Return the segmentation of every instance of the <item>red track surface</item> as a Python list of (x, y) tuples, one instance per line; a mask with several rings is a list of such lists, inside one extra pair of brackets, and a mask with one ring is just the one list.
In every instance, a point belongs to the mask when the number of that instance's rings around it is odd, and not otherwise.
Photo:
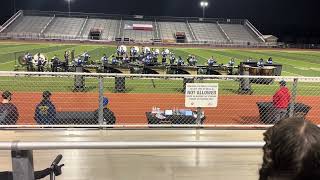
[[(146, 124), (147, 122), (145, 112), (150, 111), (153, 106), (159, 107), (162, 109), (184, 108), (184, 94), (105, 94), (110, 100), (110, 108), (115, 113), (117, 120), (117, 124)], [(207, 117), (206, 124), (255, 124), (259, 123), (259, 114), (256, 102), (263, 102), (270, 101), (272, 97), (266, 96), (227, 95), (219, 97), (218, 108), (205, 109), (205, 113)], [(52, 98), (53, 101), (58, 111), (95, 111), (98, 107), (98, 94), (94, 93), (55, 93)], [(13, 99), (13, 103), (17, 105), (20, 115), (18, 124), (35, 124), (35, 121), (33, 120), (35, 107), (41, 98), (41, 93), (14, 93)], [(320, 111), (320, 97), (298, 97), (298, 101), (306, 104), (312, 107), (312, 109), (309, 113), (307, 118), (318, 124), (320, 123), (319, 117)]]

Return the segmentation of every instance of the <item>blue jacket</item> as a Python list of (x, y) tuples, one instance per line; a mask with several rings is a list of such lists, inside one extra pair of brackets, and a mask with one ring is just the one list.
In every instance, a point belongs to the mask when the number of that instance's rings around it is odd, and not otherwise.
[(46, 125), (55, 124), (56, 114), (56, 109), (52, 102), (49, 100), (43, 100), (36, 106), (35, 115), (35, 119), (38, 124)]

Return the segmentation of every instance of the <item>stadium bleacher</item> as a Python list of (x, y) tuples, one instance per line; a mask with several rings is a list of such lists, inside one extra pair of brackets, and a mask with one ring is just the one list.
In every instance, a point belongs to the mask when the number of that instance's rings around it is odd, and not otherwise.
[(192, 29), (196, 36), (197, 40), (202, 41), (214, 41), (223, 42), (227, 42), (227, 40), (219, 29), (218, 25), (217, 24), (209, 23), (190, 23)]
[(88, 19), (88, 20), (81, 35), (82, 38), (87, 39), (90, 31), (92, 29), (100, 29), (102, 32), (102, 38), (100, 39), (107, 40), (114, 40), (115, 37), (117, 32), (117, 28), (118, 20), (106, 19), (98, 19), (94, 18), (96, 19)]
[(65, 37), (76, 38), (77, 36), (80, 32), (82, 26), (85, 21), (85, 18), (81, 18), (65, 17), (57, 17), (52, 21), (51, 25), (49, 25), (44, 34), (45, 37), (49, 38), (51, 37), (56, 38), (60, 36)]
[(244, 25), (238, 24), (220, 24), (220, 25), (227, 34), (230, 37), (231, 41), (236, 42), (247, 42), (258, 43), (258, 39), (254, 37)]
[(170, 40), (174, 41), (175, 39), (174, 34), (177, 32), (184, 32), (186, 35), (187, 41), (189, 41), (193, 40), (189, 31), (186, 23), (184, 22), (159, 22), (160, 31), (161, 37), (163, 40)]
[[(263, 36), (248, 20), (212, 19), (209, 18), (204, 21), (198, 18), (185, 18), (143, 17), (127, 16), (97, 15), (81, 13), (82, 14), (71, 14), (71, 16), (65, 13), (57, 12), (19, 11), (20, 12), (15, 19), (14, 15), (10, 20), (10, 22), (6, 22), (4, 27), (0, 32), (0, 38), (30, 38), (35, 39), (39, 38), (69, 40), (90, 40), (89, 32), (93, 29), (98, 29), (101, 33), (100, 40), (109, 41), (114, 41), (118, 38), (129, 40), (135, 42), (151, 43), (155, 41), (165, 43), (177, 43), (175, 35), (178, 32), (182, 32), (186, 37), (185, 43), (208, 44), (259, 44), (264, 43)], [(137, 29), (131, 28), (134, 24), (143, 25), (150, 25), (153, 29)]]
[(10, 26), (6, 29), (5, 28), (5, 32), (15, 33), (19, 33), (24, 34), (22, 33), (36, 34), (40, 34), (42, 29), (44, 28), (51, 18), (52, 17), (44, 16), (23, 16), (17, 20)]

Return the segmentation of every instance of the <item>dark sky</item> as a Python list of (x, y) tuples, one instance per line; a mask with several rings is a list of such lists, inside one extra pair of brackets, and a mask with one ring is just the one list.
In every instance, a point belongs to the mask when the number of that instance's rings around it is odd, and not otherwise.
[[(208, 0), (210, 5), (206, 13), (206, 17), (219, 18), (247, 18), (264, 34), (272, 34), (278, 36), (284, 41), (296, 41), (302, 43), (320, 43), (320, 4), (319, 0)], [(202, 11), (199, 6), (200, 0), (72, 0), (72, 11), (81, 12), (117, 14), (138, 14), (156, 16), (202, 16)], [(68, 11), (66, 0), (16, 0), (16, 9), (54, 10), (61, 11)], [(3, 0), (0, 7), (1, 24), (10, 17), (13, 11), (13, 4), (14, 0)]]

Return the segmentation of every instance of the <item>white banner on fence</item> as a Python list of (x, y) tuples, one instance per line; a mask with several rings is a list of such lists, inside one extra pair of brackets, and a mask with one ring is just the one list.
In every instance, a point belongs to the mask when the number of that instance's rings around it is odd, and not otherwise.
[(218, 103), (218, 84), (216, 83), (187, 83), (186, 85), (185, 104), (186, 107), (217, 107)]

